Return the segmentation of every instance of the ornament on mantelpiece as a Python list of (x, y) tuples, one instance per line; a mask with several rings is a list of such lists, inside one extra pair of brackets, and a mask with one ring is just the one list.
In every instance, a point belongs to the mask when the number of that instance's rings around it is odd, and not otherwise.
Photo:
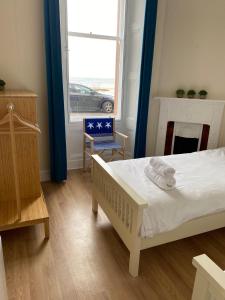
[(201, 90), (200, 92), (199, 90), (199, 95), (200, 99), (206, 99), (208, 94), (209, 93), (205, 90)]
[(178, 89), (176, 92), (177, 98), (183, 98), (185, 94), (185, 91), (182, 89)]
[(194, 98), (196, 94), (195, 90), (189, 90), (187, 94), (187, 97), (191, 99), (193, 99)]

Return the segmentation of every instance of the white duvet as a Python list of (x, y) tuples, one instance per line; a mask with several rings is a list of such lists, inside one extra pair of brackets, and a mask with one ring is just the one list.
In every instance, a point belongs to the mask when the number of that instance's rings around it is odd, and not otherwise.
[(118, 161), (109, 163), (111, 168), (148, 203), (148, 208), (144, 209), (143, 221), (141, 232), (141, 237), (153, 237), (154, 235), (174, 229), (183, 223), (198, 217), (225, 210), (225, 148), (218, 148), (220, 149), (210, 150), (188, 154), (184, 154), (161, 157), (163, 160), (176, 169), (175, 175), (177, 183), (175, 189), (171, 191), (164, 191), (151, 182), (144, 174), (144, 167), (149, 163), (149, 158), (134, 159), (123, 161)]

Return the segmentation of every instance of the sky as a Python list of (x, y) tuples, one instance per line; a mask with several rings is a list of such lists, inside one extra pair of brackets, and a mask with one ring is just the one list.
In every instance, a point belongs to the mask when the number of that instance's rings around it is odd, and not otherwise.
[[(86, 38), (72, 37), (70, 36), (68, 41), (69, 45), (69, 72), (70, 78), (114, 78), (115, 74), (116, 46), (116, 41), (95, 40)], [(68, 0), (68, 30), (72, 32), (89, 33), (105, 35), (116, 36), (117, 28), (117, 20), (118, 0)]]

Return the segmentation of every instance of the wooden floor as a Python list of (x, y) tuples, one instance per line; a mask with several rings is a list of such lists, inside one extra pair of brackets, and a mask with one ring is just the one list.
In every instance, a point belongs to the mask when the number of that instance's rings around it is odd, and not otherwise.
[(223, 229), (142, 251), (140, 265), (140, 276), (134, 280), (128, 273), (128, 263), (129, 253), (101, 210), (97, 218), (91, 213), (91, 187), (90, 176), (78, 171), (70, 173), (67, 183), (58, 185), (49, 183), (43, 185), (50, 216), (50, 231), (51, 237), (48, 242), (44, 241), (44, 233), (41, 225), (2, 233), (9, 299), (18, 300), (45, 300), (50, 299), (54, 300), (95, 299), (99, 300), (104, 299), (122, 300), (127, 299), (163, 299), (174, 300), (191, 299), (191, 295), (195, 272), (191, 262), (193, 256), (205, 253), (217, 263), (221, 268), (225, 269), (225, 229)]

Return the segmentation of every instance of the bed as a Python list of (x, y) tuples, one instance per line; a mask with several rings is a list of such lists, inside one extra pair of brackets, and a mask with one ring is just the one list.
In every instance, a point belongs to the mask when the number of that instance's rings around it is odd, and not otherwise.
[(111, 223), (129, 250), (130, 252), (129, 272), (134, 277), (138, 275), (140, 251), (155, 246), (212, 230), (225, 226), (225, 148), (219, 148), (219, 149), (162, 157), (163, 160), (177, 169), (176, 178), (177, 182), (176, 189), (169, 191), (163, 191), (153, 184), (144, 174), (144, 168), (150, 158), (136, 159), (106, 163), (97, 155), (93, 155), (93, 196), (92, 207), (94, 212), (97, 213), (99, 204), (108, 217)]

